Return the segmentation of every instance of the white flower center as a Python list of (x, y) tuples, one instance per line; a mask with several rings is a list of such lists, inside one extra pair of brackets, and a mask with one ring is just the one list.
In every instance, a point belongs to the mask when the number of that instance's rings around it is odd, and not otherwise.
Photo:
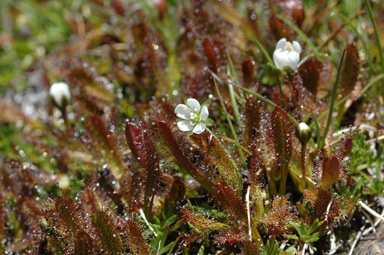
[(190, 115), (190, 123), (193, 125), (200, 121), (201, 116), (202, 115), (194, 112), (191, 112)]
[(287, 54), (289, 54), (292, 50), (293, 52), (296, 51), (292, 46), (293, 45), (285, 45), (283, 50), (281, 51), (283, 51)]

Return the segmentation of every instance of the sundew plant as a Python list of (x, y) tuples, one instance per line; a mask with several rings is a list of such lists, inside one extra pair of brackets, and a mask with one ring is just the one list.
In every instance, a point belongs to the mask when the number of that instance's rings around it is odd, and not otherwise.
[(230, 1), (202, 0), (148, 0), (14, 1), (0, 2), (1, 23), (0, 33), (0, 254), (75, 254), (138, 254), (222, 254), (266, 255), (285, 254), (356, 254), (363, 239), (373, 231), (383, 219), (384, 123), (384, 21), (382, 17), (384, 6), (381, 1), (247, 0)]

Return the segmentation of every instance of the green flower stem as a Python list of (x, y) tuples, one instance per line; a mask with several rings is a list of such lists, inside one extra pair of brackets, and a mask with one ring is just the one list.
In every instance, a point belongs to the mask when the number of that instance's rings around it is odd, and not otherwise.
[(332, 117), (334, 106), (335, 101), (337, 96), (337, 92), (339, 85), (341, 77), (341, 73), (343, 65), (345, 53), (345, 48), (342, 54), (341, 59), (339, 63), (338, 71), (334, 86), (333, 87), (331, 98), (331, 101), (329, 110), (327, 123), (324, 132), (319, 148), (321, 148), (324, 146), (325, 142), (328, 132), (330, 125), (332, 121)]
[[(225, 114), (233, 136), (235, 141), (238, 145), (238, 139), (236, 133), (231, 120), (224, 104), (224, 102), (217, 85), (216, 80), (215, 78), (214, 80), (215, 88), (218, 96), (221, 103), (222, 109), (223, 109)], [(245, 158), (243, 154), (243, 150), (242, 149), (238, 147), (238, 149), (242, 163), (243, 166), (246, 166), (246, 162)]]
[(380, 39), (377, 26), (374, 17), (371, 5), (369, 0), (365, 0), (365, 4), (366, 4), (371, 21), (374, 29), (376, 42), (377, 42), (377, 46), (379, 47), (379, 51), (381, 63), (382, 69), (381, 71), (383, 72), (384, 70), (384, 58), (383, 51), (381, 45)]

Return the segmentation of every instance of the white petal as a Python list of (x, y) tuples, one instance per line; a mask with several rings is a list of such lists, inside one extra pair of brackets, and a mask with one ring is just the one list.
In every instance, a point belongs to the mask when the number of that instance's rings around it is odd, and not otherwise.
[(280, 49), (278, 49), (274, 51), (273, 58), (274, 63), (278, 69), (283, 70), (284, 66), (285, 66), (287, 54), (283, 51)]
[(285, 64), (293, 69), (296, 69), (298, 65), (300, 58), (300, 56), (298, 52), (291, 51), (288, 55), (287, 62), (287, 64)]
[(183, 104), (178, 104), (176, 108), (175, 107), (175, 112), (177, 116), (177, 117), (189, 120), (190, 118), (191, 109), (187, 106)]
[(209, 114), (209, 112), (207, 106), (203, 106), (201, 112), (201, 120), (204, 121), (208, 118)]
[(55, 83), (50, 87), (49, 94), (53, 99), (59, 107), (63, 107), (63, 101), (64, 97), (68, 102), (70, 99), (70, 93), (68, 84), (64, 82), (57, 82), (59, 83)]
[(285, 45), (287, 40), (285, 39), (287, 38), (283, 38), (279, 40), (276, 46), (276, 50), (279, 49), (283, 49)]
[(187, 100), (187, 104), (191, 109), (193, 111), (196, 113), (200, 112), (200, 107), (201, 107), (199, 102), (195, 99), (194, 98), (190, 98)]
[(301, 47), (299, 43), (297, 41), (293, 41), (293, 48), (299, 53), (303, 52), (301, 51)]
[(273, 60), (276, 67), (281, 70), (282, 69), (279, 62), (279, 55), (281, 50), (279, 49), (278, 49), (274, 51), (273, 56)]
[(191, 131), (194, 127), (194, 125), (190, 124), (190, 120), (183, 120), (178, 122), (177, 121), (177, 125), (180, 130), (185, 132), (187, 131)]
[(206, 127), (206, 124), (201, 122), (197, 124), (196, 125), (193, 130), (193, 133), (200, 134), (205, 131)]

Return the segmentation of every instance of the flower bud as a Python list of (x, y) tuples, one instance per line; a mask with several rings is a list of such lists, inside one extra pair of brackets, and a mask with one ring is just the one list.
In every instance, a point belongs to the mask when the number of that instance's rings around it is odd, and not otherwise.
[(66, 106), (70, 99), (70, 93), (68, 84), (63, 82), (58, 82), (60, 83), (55, 83), (51, 86), (49, 91), (49, 95), (54, 104), (60, 109), (63, 110)]
[(306, 123), (302, 122), (296, 127), (296, 135), (299, 140), (300, 141), (302, 145), (306, 145), (311, 137), (311, 129)]

